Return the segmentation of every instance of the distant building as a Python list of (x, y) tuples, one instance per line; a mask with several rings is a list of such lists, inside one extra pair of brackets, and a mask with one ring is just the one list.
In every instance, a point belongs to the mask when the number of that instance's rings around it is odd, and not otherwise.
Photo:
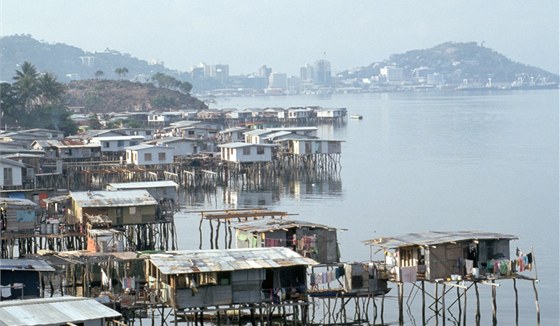
[(385, 78), (387, 82), (399, 82), (404, 81), (404, 72), (403, 68), (398, 68), (394, 66), (386, 66), (380, 69), (380, 75)]
[(267, 88), (274, 89), (279, 89), (286, 90), (288, 85), (287, 74), (285, 73), (271, 73), (269, 77), (269, 87)]
[(332, 75), (331, 64), (328, 60), (320, 59), (322, 60), (317, 60), (314, 64), (313, 70), (314, 76), (313, 80), (315, 85), (323, 85), (327, 86), (332, 84)]

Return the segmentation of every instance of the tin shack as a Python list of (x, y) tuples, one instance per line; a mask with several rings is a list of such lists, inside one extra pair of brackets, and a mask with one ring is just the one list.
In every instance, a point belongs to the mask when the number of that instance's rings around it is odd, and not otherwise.
[(414, 282), (418, 278), (430, 281), (435, 281), (439, 279), (457, 279), (468, 275), (476, 278), (486, 273), (496, 274), (494, 266), (509, 265), (510, 253), (510, 241), (519, 238), (513, 235), (488, 232), (472, 231), (461, 231), (447, 232), (431, 231), (423, 233), (411, 233), (393, 237), (383, 237), (365, 241), (365, 243), (383, 249), (387, 265), (395, 267), (394, 273), (397, 281)]
[(88, 222), (86, 215), (95, 216), (101, 215), (107, 216), (113, 226), (153, 223), (160, 219), (157, 213), (158, 209), (158, 202), (145, 190), (125, 190), (121, 191), (98, 191), (76, 192), (70, 192), (71, 202), (71, 209), (68, 213), (68, 223), (80, 223), (84, 225)]
[(0, 231), (11, 232), (33, 233), (37, 225), (36, 210), (37, 205), (33, 202), (27, 199), (11, 198), (0, 198)]
[(304, 299), (306, 290), (306, 268), (317, 263), (313, 260), (302, 256), (288, 248), (277, 247), (273, 248), (257, 248), (243, 249), (176, 251), (150, 255), (147, 268), (149, 286), (158, 288), (165, 304), (177, 310), (182, 310), (194, 308), (216, 307), (222, 305), (230, 306), (251, 304), (255, 305), (286, 300), (291, 301)]
[(337, 229), (329, 226), (303, 221), (284, 219), (263, 218), (261, 219), (233, 224), (236, 234), (236, 242), (238, 248), (268, 247), (288, 247), (305, 257), (311, 258), (322, 264), (327, 264), (338, 263), (340, 259), (337, 240)]
[(0, 294), (1, 300), (5, 300), (31, 298), (36, 298), (42, 296), (40, 284), (43, 274), (55, 273), (55, 268), (50, 265), (44, 260), (32, 259), (0, 259)]

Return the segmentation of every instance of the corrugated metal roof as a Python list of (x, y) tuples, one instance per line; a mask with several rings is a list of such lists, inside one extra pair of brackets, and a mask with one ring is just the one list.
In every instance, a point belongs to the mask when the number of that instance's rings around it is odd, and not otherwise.
[(157, 201), (145, 190), (124, 190), (122, 191), (99, 191), (77, 192), (70, 192), (70, 196), (80, 207), (112, 207), (135, 206), (157, 205)]
[(317, 265), (316, 261), (302, 256), (288, 248), (278, 247), (271, 248), (260, 248), (217, 250), (192, 250), (168, 252), (161, 254), (154, 254), (150, 255), (150, 261), (164, 274), (186, 274), (204, 272), (213, 272), (269, 268), (272, 266), (280, 266), (285, 267), (303, 265)]
[(449, 232), (435, 231), (428, 231), (430, 232), (418, 233), (411, 233), (393, 237), (383, 237), (364, 241), (367, 244), (384, 248), (394, 248), (410, 246), (428, 246), (454, 242), (477, 240), (490, 240), (507, 239), (509, 240), (518, 239), (518, 237), (514, 235), (489, 232), (475, 231), (453, 231)]
[(27, 271), (48, 272), (53, 272), (56, 270), (44, 260), (28, 259), (0, 259), (0, 270), (20, 270)]
[(4, 197), (0, 198), (0, 206), (2, 205), (15, 206), (31, 206), (33, 207), (38, 206), (32, 201), (27, 199), (17, 198), (2, 198)]
[(103, 318), (120, 318), (121, 314), (90, 298), (81, 298), (66, 296), (62, 297), (25, 300), (15, 300), (0, 302), (0, 325), (51, 325), (71, 323), (78, 323), (95, 320)]
[(166, 181), (152, 181), (140, 182), (118, 183), (109, 183), (107, 186), (108, 190), (109, 188), (121, 190), (130, 189), (143, 189), (150, 188), (173, 187), (178, 189), (179, 185), (173, 181), (168, 180)]
[(283, 219), (270, 219), (265, 218), (263, 219), (256, 220), (245, 222), (241, 222), (232, 224), (232, 227), (236, 229), (248, 232), (270, 232), (278, 230), (307, 227), (308, 228), (318, 228), (335, 230), (335, 228), (320, 224), (303, 221)]

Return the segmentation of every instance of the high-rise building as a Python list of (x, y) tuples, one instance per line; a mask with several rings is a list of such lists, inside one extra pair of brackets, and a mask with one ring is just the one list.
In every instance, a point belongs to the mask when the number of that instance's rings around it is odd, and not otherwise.
[(268, 81), (270, 76), (272, 72), (272, 68), (270, 68), (265, 65), (263, 65), (263, 66), (259, 68), (259, 71), (258, 76), (261, 77), (265, 78), (268, 83)]
[(306, 65), (300, 68), (300, 79), (305, 82), (313, 81), (314, 77), (313, 71), (313, 66), (309, 64), (306, 64)]
[(225, 64), (215, 64), (217, 65), (212, 65), (206, 66), (205, 73), (206, 76), (213, 78), (222, 84), (224, 84), (227, 80), (229, 76), (229, 65)]
[(320, 85), (329, 86), (332, 84), (332, 77), (331, 64), (328, 60), (320, 59), (322, 60), (317, 60), (314, 64), (313, 68), (314, 76), (313, 80), (316, 85)]
[(271, 73), (269, 79), (269, 83), (268, 88), (275, 88), (279, 89), (286, 90), (288, 85), (287, 80), (287, 74), (285, 73)]

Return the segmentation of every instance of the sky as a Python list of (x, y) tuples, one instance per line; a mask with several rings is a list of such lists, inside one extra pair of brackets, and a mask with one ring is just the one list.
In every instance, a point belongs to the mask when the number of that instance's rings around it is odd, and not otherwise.
[(457, 0), (391, 1), (365, 0), (284, 0), (280, 1), (258, 0), (98, 0), (94, 1), (72, 0), (0, 0), (0, 35), (31, 34), (35, 39), (51, 43), (63, 43), (81, 48), (86, 51), (102, 51), (108, 48), (144, 60), (161, 60), (168, 68), (184, 71), (199, 63), (229, 65), (230, 75), (257, 73), (259, 67), (266, 65), (276, 71), (298, 76), (300, 67), (320, 59), (330, 60), (334, 73), (388, 59), (391, 54), (432, 47), (445, 42), (476, 42), (494, 50), (516, 61), (557, 73), (559, 68), (559, 0), (522, 1), (516, 0)]

